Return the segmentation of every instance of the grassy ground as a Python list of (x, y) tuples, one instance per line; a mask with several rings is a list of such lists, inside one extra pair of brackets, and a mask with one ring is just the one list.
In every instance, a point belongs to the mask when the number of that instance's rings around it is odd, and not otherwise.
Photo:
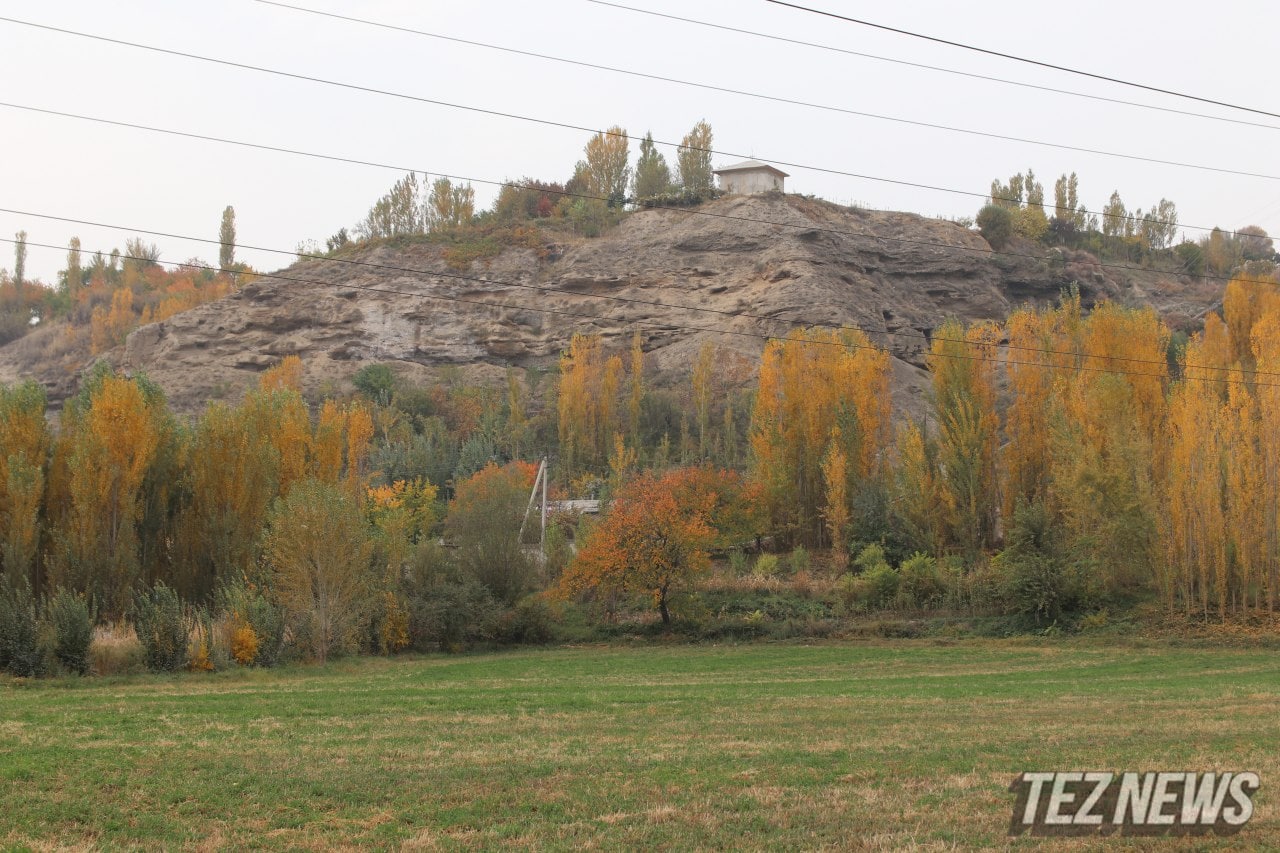
[(462, 656), (347, 661), (320, 668), (0, 685), (0, 846), (261, 847), (400, 846), (423, 849), (519, 844), (562, 848), (679, 847), (938, 849), (1041, 844), (1005, 837), (1013, 800), (1006, 787), (1016, 773), (1031, 769), (1250, 769), (1263, 779), (1254, 820), (1234, 839), (1172, 842), (1176, 845), (1280, 847), (1280, 816), (1271, 784), (1280, 777), (1280, 665), (1274, 651), (1161, 645), (1146, 648), (1003, 641), (601, 647)]

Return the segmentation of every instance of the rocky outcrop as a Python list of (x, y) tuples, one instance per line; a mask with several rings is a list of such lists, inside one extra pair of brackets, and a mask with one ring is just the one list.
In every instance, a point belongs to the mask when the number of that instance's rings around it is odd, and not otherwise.
[[(900, 412), (920, 410), (928, 335), (947, 317), (1003, 319), (1018, 303), (1050, 303), (1064, 287), (1077, 282), (1086, 305), (1105, 299), (1154, 304), (1179, 324), (1195, 323), (1212, 300), (1177, 278), (1122, 278), (1084, 252), (1024, 247), (1046, 259), (993, 255), (980, 234), (953, 223), (902, 213), (861, 211), (795, 196), (774, 195), (726, 197), (692, 211), (651, 210), (634, 213), (601, 238), (568, 238), (542, 252), (516, 247), (460, 273), (446, 265), (437, 246), (425, 242), (363, 249), (340, 260), (307, 261), (281, 272), (285, 279), (261, 278), (221, 300), (135, 330), (110, 358), (126, 370), (144, 370), (164, 388), (178, 411), (198, 411), (209, 399), (238, 396), (264, 369), (290, 353), (304, 358), (308, 391), (338, 389), (361, 365), (391, 362), (411, 377), (424, 379), (443, 366), (457, 366), (479, 380), (500, 377), (507, 367), (549, 367), (573, 332), (596, 332), (618, 350), (638, 331), (661, 378), (678, 382), (705, 339), (750, 364), (768, 337), (803, 324), (856, 326), (889, 349), (895, 360), (895, 402)], [(0, 382), (31, 373), (46, 383), (55, 401), (74, 391), (74, 372), (30, 362), (31, 344), (24, 351), (0, 348)]]

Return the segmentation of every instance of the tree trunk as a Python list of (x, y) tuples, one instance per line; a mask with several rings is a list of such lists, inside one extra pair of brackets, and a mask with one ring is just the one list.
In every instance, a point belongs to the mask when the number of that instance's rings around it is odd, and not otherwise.
[(658, 604), (663, 623), (668, 626), (671, 622), (671, 616), (667, 602), (667, 586), (660, 587)]

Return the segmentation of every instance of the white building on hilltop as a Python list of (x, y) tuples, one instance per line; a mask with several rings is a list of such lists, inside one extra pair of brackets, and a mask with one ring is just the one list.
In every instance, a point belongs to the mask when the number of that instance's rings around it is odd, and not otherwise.
[(784, 190), (784, 180), (788, 174), (768, 164), (755, 160), (749, 160), (714, 171), (715, 175), (719, 176), (721, 189), (727, 194), (748, 194)]

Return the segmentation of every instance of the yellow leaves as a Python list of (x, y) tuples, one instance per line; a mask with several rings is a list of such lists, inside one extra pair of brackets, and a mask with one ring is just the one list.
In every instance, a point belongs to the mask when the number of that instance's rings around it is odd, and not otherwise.
[(105, 613), (118, 614), (127, 606), (131, 590), (139, 572), (138, 525), (143, 509), (143, 482), (164, 438), (164, 411), (150, 401), (138, 382), (110, 374), (91, 379), (91, 396), (85, 409), (72, 402), (64, 409), (63, 432), (59, 440), (60, 461), (53, 467), (61, 472), (55, 484), (66, 492), (53, 520), (60, 543), (59, 559), (54, 562), (51, 582), (81, 590), (90, 589), (100, 594)]
[(115, 376), (107, 376), (93, 399), (86, 417), (87, 440), (73, 473), (73, 482), (93, 490), (95, 498), (116, 504), (123, 510), (123, 504), (135, 497), (143, 477), (157, 447), (160, 436), (141, 390), (135, 382)]
[(366, 507), (376, 528), (386, 526), (387, 520), (399, 513), (404, 513), (406, 521), (405, 534), (411, 540), (429, 531), (436, 521), (434, 505), (438, 494), (437, 487), (422, 479), (411, 481), (397, 480), (390, 484), (367, 487), (366, 496)]
[(303, 363), (297, 355), (286, 356), (279, 364), (263, 372), (259, 379), (259, 389), (266, 392), (275, 391), (292, 391), (300, 394), (302, 390)]
[(755, 478), (763, 485), (773, 518), (784, 527), (791, 527), (808, 541), (820, 542), (824, 534), (821, 506), (827, 491), (821, 466), (834, 436), (838, 437), (847, 460), (847, 478), (852, 482), (878, 474), (883, 462), (889, 427), (889, 356), (858, 331), (812, 329), (795, 331), (785, 339), (767, 342), (762, 358), (750, 438)]
[[(823, 513), (833, 551), (840, 558), (846, 553), (848, 525), (850, 520), (849, 497), (847, 491), (847, 457), (841, 445), (837, 427), (822, 464), (822, 473), (826, 488), (825, 504)], [(838, 565), (843, 561), (837, 559)]]
[(932, 376), (938, 425), (942, 484), (947, 495), (946, 525), (951, 543), (964, 548), (971, 556), (994, 541), (998, 490), (996, 459), (998, 419), (995, 408), (995, 374), (1000, 331), (995, 325), (987, 322), (977, 323), (967, 328), (952, 319), (935, 331), (928, 360)]
[(365, 466), (374, 430), (372, 415), (366, 406), (358, 402), (343, 406), (330, 398), (323, 405), (310, 442), (312, 476), (325, 482), (336, 483), (343, 479), (344, 471), (347, 484), (354, 494), (360, 494), (363, 490), (367, 474)]
[(644, 365), (644, 356), (640, 332), (633, 333), (630, 355), (630, 369), (628, 389), (628, 415), (629, 437), (633, 447), (638, 447), (640, 443), (640, 423), (641, 409), (644, 393), (643, 375)]
[(605, 131), (595, 134), (588, 142), (585, 148), (588, 184), (587, 190), (590, 195), (606, 199), (625, 198), (629, 171), (627, 164), (629, 143), (625, 129), (613, 125)]
[(95, 355), (123, 343), (127, 334), (135, 325), (137, 321), (133, 310), (134, 294), (130, 287), (120, 287), (113, 292), (109, 309), (99, 306), (94, 309), (91, 316), (91, 353)]
[(259, 638), (250, 624), (240, 614), (234, 614), (232, 623), (230, 643), (230, 649), (233, 659), (241, 666), (251, 666), (257, 658), (259, 643)]
[(571, 477), (583, 468), (597, 470), (605, 462), (614, 434), (619, 431), (618, 404), (623, 372), (622, 360), (616, 356), (605, 359), (599, 335), (574, 335), (567, 351), (562, 354), (560, 362), (561, 377), (558, 399), (558, 421), (562, 455), (566, 472)]
[(347, 477), (349, 485), (354, 489), (360, 488), (367, 475), (365, 463), (370, 449), (370, 442), (374, 431), (371, 413), (365, 405), (354, 404), (347, 409)]

